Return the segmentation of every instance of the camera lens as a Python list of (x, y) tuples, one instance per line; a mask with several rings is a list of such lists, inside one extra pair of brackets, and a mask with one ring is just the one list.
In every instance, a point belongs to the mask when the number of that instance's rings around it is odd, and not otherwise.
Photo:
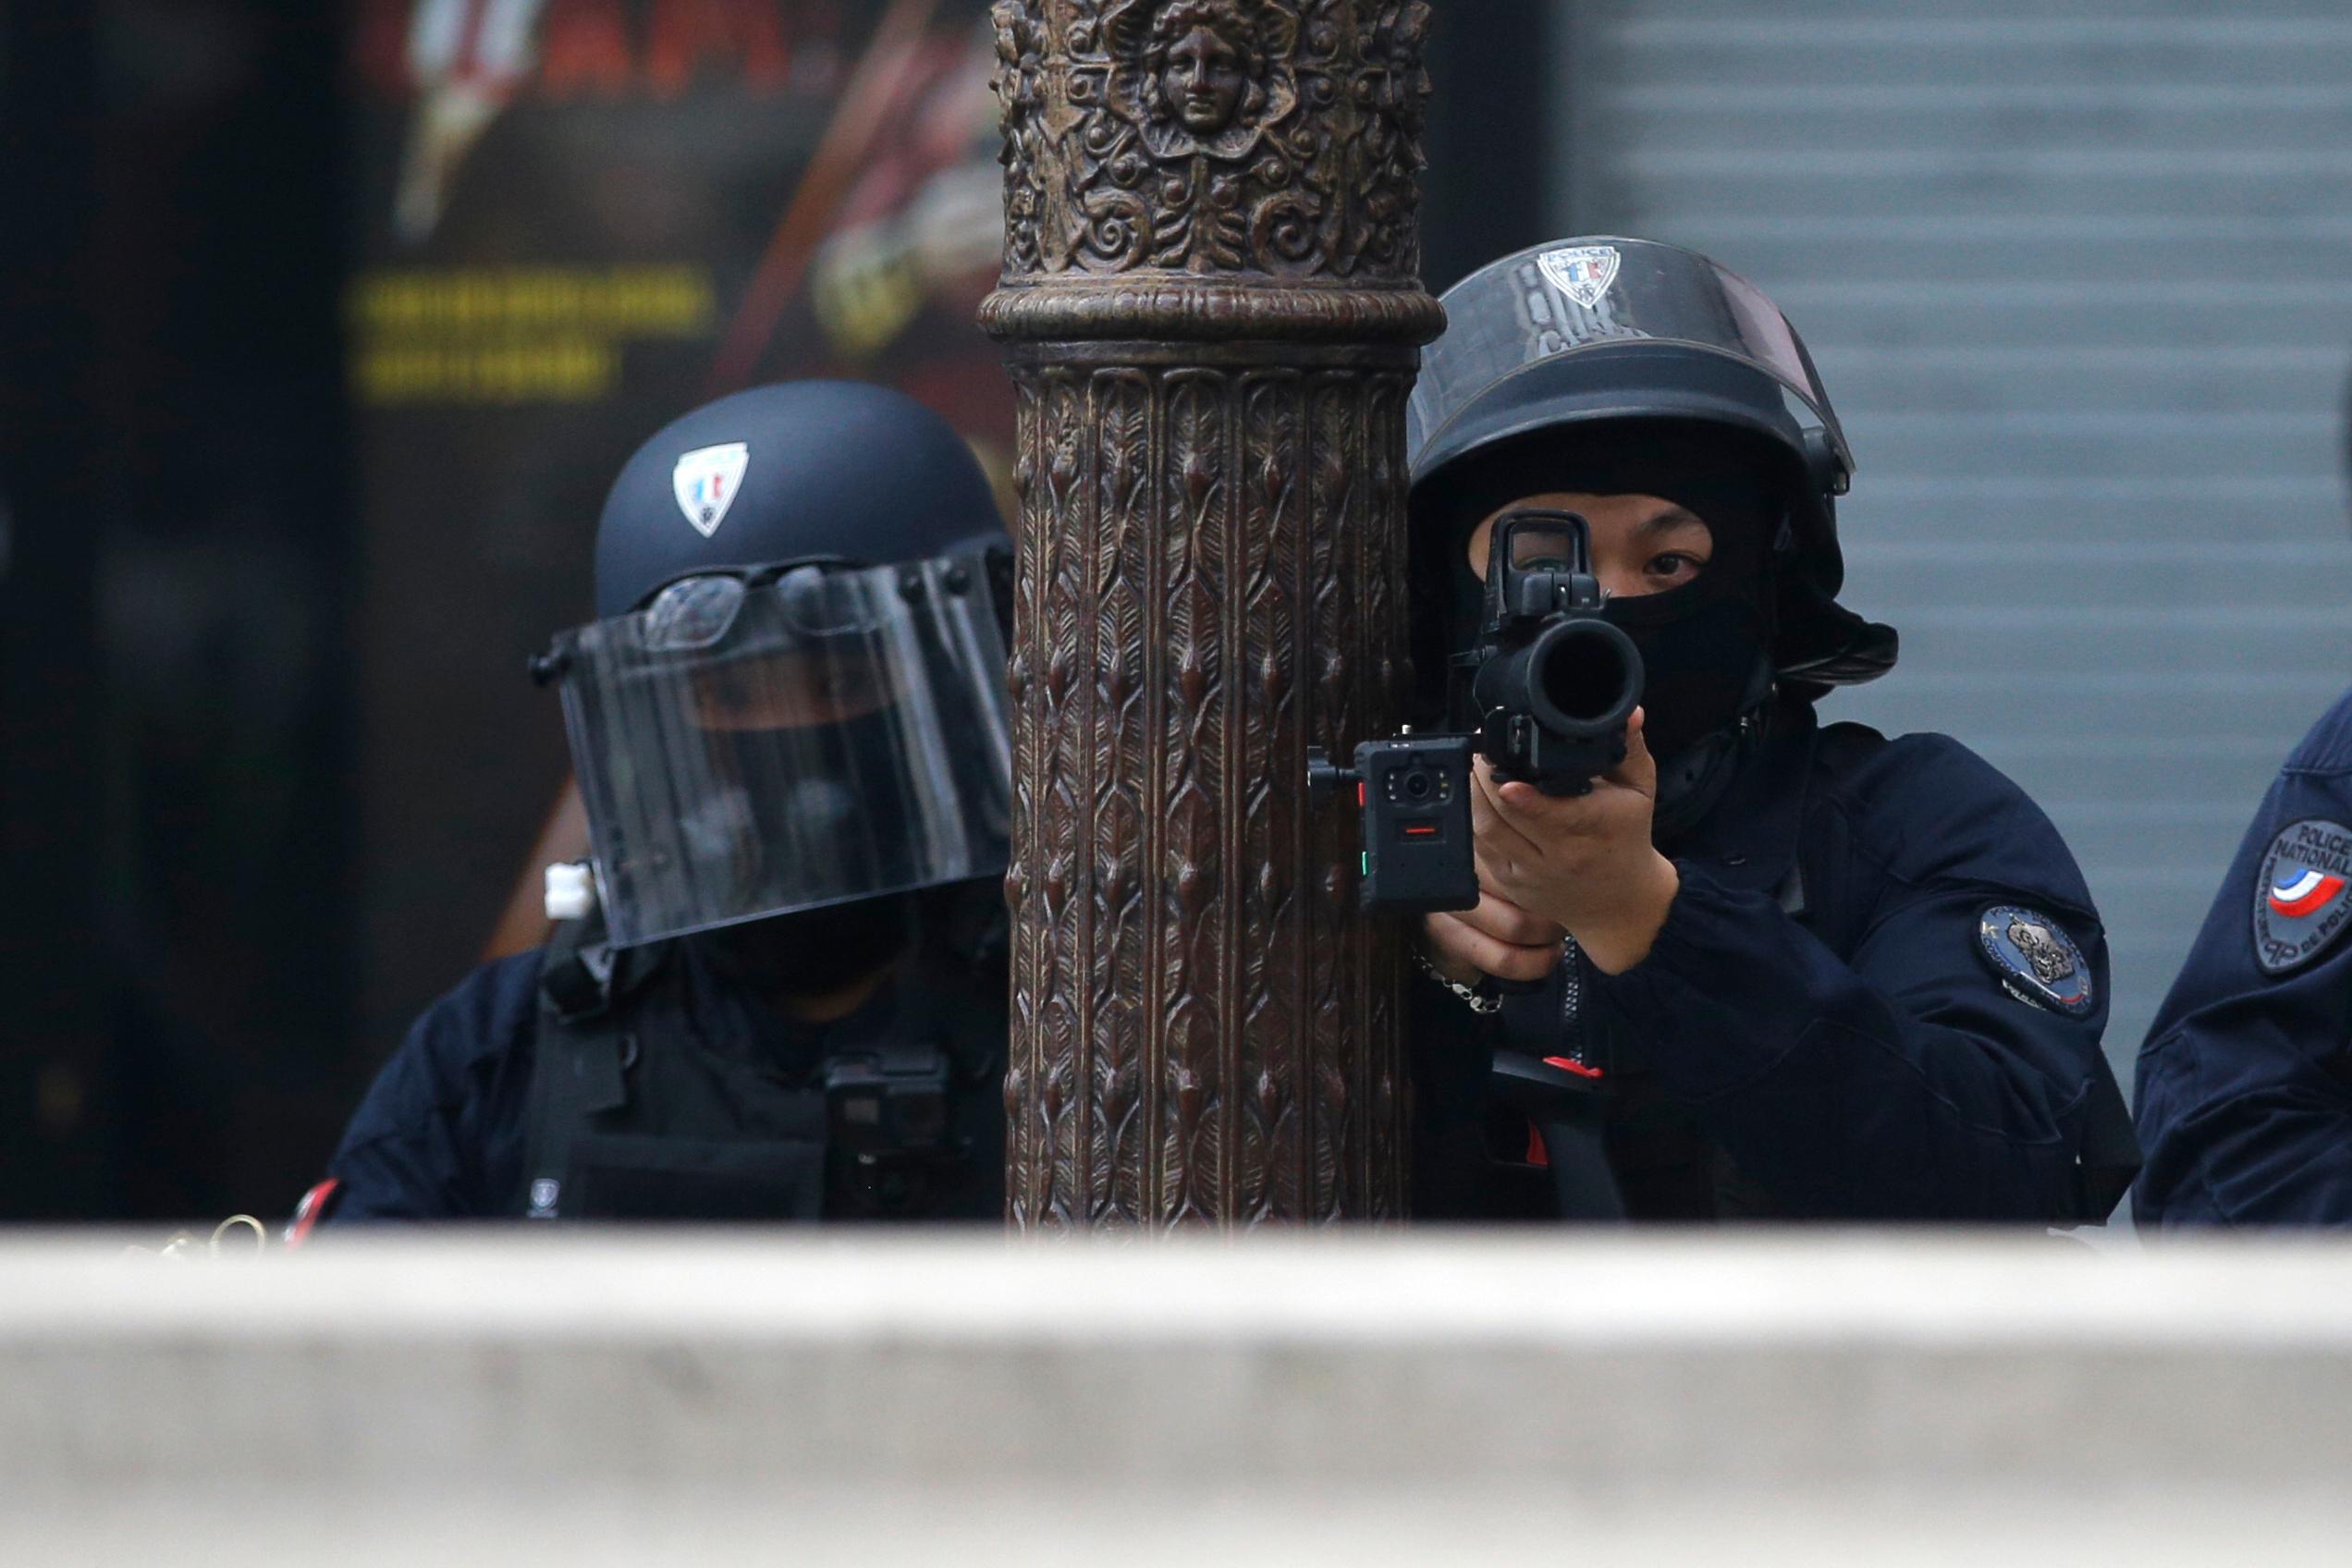
[(1433, 788), (1432, 780), (1426, 772), (1416, 770), (1405, 776), (1404, 790), (1408, 797), (1415, 801), (1426, 801), (1429, 796)]

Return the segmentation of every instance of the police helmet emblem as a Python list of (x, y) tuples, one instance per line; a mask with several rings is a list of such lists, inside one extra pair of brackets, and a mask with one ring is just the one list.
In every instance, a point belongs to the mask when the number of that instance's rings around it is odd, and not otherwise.
[(736, 497), (748, 467), (748, 444), (731, 443), (692, 450), (678, 459), (673, 470), (673, 493), (686, 521), (706, 538), (715, 534)]
[(1979, 950), (2003, 987), (2021, 1001), (2074, 1018), (2087, 1017), (2095, 1005), (2094, 984), (2089, 966), (2074, 940), (2055, 919), (2040, 913), (2014, 906), (1993, 906), (1979, 917)]
[(2254, 944), (2258, 962), (2264, 974), (2280, 976), (2313, 960), (2333, 944), (2352, 921), (2352, 830), (2329, 820), (2307, 819), (2291, 824), (2275, 836), (2260, 865), (2254, 892)]
[(555, 1178), (542, 1177), (533, 1180), (530, 1188), (530, 1208), (527, 1218), (541, 1219), (557, 1217), (559, 1193), (559, 1182)]
[(1620, 251), (1612, 246), (1565, 247), (1542, 253), (1537, 260), (1541, 273), (1552, 285), (1582, 309), (1595, 310), (1617, 277), (1621, 264)]

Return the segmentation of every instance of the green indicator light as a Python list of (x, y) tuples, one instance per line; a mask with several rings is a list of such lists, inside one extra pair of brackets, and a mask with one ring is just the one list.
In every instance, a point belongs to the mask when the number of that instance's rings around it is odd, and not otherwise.
[(1360, 860), (1361, 871), (1363, 875), (1369, 876), (1369, 859), (1368, 851), (1361, 853)]

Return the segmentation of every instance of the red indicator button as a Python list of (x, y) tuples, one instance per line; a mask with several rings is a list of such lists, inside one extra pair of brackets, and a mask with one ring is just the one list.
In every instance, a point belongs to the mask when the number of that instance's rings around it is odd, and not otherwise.
[(1411, 825), (1404, 827), (1404, 835), (1409, 838), (1426, 838), (1437, 836), (1439, 830), (1435, 825)]
[(1357, 802), (1360, 810), (1366, 806), (1366, 787), (1363, 782), (1359, 782), (1357, 789)]

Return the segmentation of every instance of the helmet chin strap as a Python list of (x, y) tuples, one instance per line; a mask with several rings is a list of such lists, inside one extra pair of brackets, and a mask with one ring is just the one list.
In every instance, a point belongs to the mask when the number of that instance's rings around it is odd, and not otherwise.
[(1776, 691), (1770, 659), (1759, 656), (1736, 720), (1700, 738), (1660, 764), (1653, 817), (1653, 839), (1661, 847), (1672, 845), (1696, 828), (1719, 801), (1746, 758), (1766, 735)]

